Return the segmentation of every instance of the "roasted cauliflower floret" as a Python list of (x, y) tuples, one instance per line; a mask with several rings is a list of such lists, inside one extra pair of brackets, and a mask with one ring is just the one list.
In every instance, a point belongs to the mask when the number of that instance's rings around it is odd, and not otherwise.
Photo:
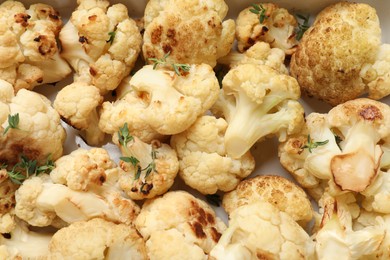
[(5, 80), (12, 84), (16, 92), (23, 88), (31, 90), (37, 85), (56, 82), (66, 77), (71, 71), (69, 65), (60, 57), (57, 42), (57, 37), (62, 25), (62, 22), (58, 12), (48, 5), (42, 4), (35, 4), (26, 9), (22, 3), (15, 1), (5, 1), (0, 6), (0, 19), (2, 22), (2, 27), (0, 30), (0, 54), (2, 58), (0, 62), (0, 79)]
[(109, 7), (109, 1), (103, 0), (79, 0), (77, 9), (72, 14), (70, 19), (61, 31), (60, 38), (63, 50), (61, 54), (71, 65), (76, 72), (75, 81), (82, 81), (97, 87), (102, 95), (116, 88), (120, 83), (122, 79), (126, 77), (134, 66), (141, 49), (142, 38), (136, 24), (128, 15), (127, 8), (122, 4), (116, 4)]
[(99, 129), (98, 124), (99, 121), (98, 108), (103, 101), (103, 98), (96, 87), (83, 82), (75, 82), (67, 86), (66, 86), (58, 92), (53, 104), (54, 107), (60, 115), (63, 120), (76, 129), (82, 130), (86, 140), (89, 145), (98, 145), (104, 140), (105, 134)]
[[(170, 135), (179, 133), (185, 130), (210, 108), (218, 98), (219, 87), (218, 82), (211, 67), (205, 64), (200, 65), (192, 65), (187, 73), (179, 76), (173, 71), (166, 68), (161, 68), (153, 69), (153, 65), (147, 65), (135, 73), (129, 82), (130, 88), (123, 98), (112, 104), (107, 102), (103, 103), (103, 107), (99, 125), (102, 130), (107, 133), (114, 133), (127, 122), (130, 133), (144, 141), (150, 142), (154, 131), (162, 135)], [(119, 122), (114, 121), (119, 117)], [(118, 125), (120, 121), (122, 125)], [(142, 133), (145, 129), (146, 133)]]
[[(326, 102), (332, 105), (336, 105), (358, 97), (366, 92), (366, 85), (360, 75), (361, 70), (365, 64), (373, 64), (375, 60), (380, 47), (381, 33), (378, 16), (375, 9), (368, 5), (361, 3), (341, 2), (332, 5), (326, 8), (318, 14), (313, 24), (305, 33), (295, 53), (292, 57), (290, 67), (291, 74), (297, 79), (303, 91), (309, 96), (313, 96)], [(375, 96), (374, 91), (372, 91), (371, 96)]]
[(257, 202), (239, 207), (230, 214), (229, 227), (222, 235), (218, 243), (212, 250), (210, 254), (211, 259), (307, 259), (311, 259), (314, 255), (314, 244), (307, 233), (286, 213), (280, 211), (270, 203), (263, 201), (257, 201)]
[[(267, 42), (274, 48), (282, 49), (287, 55), (293, 54), (298, 43), (295, 37), (295, 28), (298, 24), (294, 16), (290, 14), (287, 10), (272, 3), (264, 3), (262, 4), (255, 4), (251, 7), (249, 7), (240, 12), (236, 21), (236, 36), (238, 43), (238, 49), (241, 53), (245, 51), (257, 42)], [(254, 13), (254, 12), (257, 8), (258, 14)]]
[(113, 141), (120, 149), (122, 154), (120, 166), (123, 170), (119, 178), (119, 185), (123, 191), (125, 191), (130, 198), (137, 200), (148, 198), (152, 198), (158, 195), (165, 193), (173, 184), (176, 176), (179, 170), (179, 162), (175, 151), (168, 145), (156, 140), (149, 144), (142, 142), (139, 138), (131, 136), (128, 131), (127, 124), (118, 133), (118, 135), (113, 135)]
[(134, 227), (123, 224), (115, 224), (99, 218), (96, 218), (91, 220), (78, 222), (74, 223), (67, 227), (61, 229), (55, 233), (50, 241), (49, 246), (50, 253), (49, 256), (50, 259), (76, 259), (80, 260), (97, 259), (135, 259), (140, 260), (147, 259), (145, 244), (144, 240), (138, 233)]
[[(10, 212), (15, 206), (15, 192), (18, 186), (9, 179), (8, 174), (6, 169), (1, 169), (0, 172), (0, 216), (2, 216)], [(0, 224), (0, 233), (5, 233), (7, 232), (2, 232), (2, 226), (4, 225)], [(4, 221), (0, 221), (2, 223)]]
[(220, 190), (225, 191), (229, 191), (235, 188), (241, 179), (245, 178), (254, 170), (255, 164), (254, 158), (249, 151), (239, 158), (235, 159), (227, 155), (224, 143), (224, 135), (228, 126), (225, 120), (222, 118), (217, 119), (212, 116), (202, 116), (192, 126), (185, 131), (171, 137), (171, 145), (177, 151), (180, 163), (180, 177), (184, 180), (186, 184), (204, 194), (213, 194)]
[(283, 166), (294, 176), (298, 176), (297, 180), (305, 187), (312, 188), (301, 176), (310, 176), (325, 181), (333, 188), (334, 192), (349, 191), (362, 192), (374, 182), (378, 172), (382, 154), (381, 143), (388, 135), (390, 131), (390, 109), (388, 105), (369, 99), (361, 98), (338, 105), (325, 114), (312, 113), (306, 118), (307, 132), (298, 137), (293, 137), (280, 146), (279, 155)]
[[(206, 203), (183, 191), (171, 191), (160, 197), (148, 200), (144, 204), (140, 213), (135, 222), (136, 227), (146, 241), (148, 256), (151, 260), (156, 259), (179, 259), (188, 258), (187, 253), (192, 252), (197, 253), (191, 256), (192, 259), (206, 259), (207, 255), (216, 244), (226, 227), (224, 223), (217, 217), (212, 209)], [(173, 239), (161, 240), (165, 238), (171, 238)], [(178, 251), (177, 245), (181, 245)]]
[(43, 174), (27, 179), (15, 194), (16, 200), (15, 212), (16, 216), (34, 226), (46, 226), (50, 225), (58, 218), (67, 223), (72, 223), (78, 221), (83, 221), (91, 219), (95, 217), (99, 217), (116, 222), (128, 224), (132, 223), (139, 211), (139, 207), (132, 201), (123, 197), (120, 190), (116, 186), (120, 168), (106, 170), (106, 181), (101, 185), (90, 186), (89, 191), (81, 191), (73, 190), (65, 185), (57, 183), (53, 183), (49, 176)]
[(0, 80), (0, 115), (1, 132), (0, 141), (0, 161), (10, 166), (18, 162), (21, 155), (25, 156), (32, 160), (37, 160), (38, 164), (43, 164), (49, 156), (54, 160), (60, 157), (63, 152), (63, 146), (66, 136), (65, 130), (60, 123), (60, 116), (51, 106), (50, 100), (40, 94), (24, 89), (20, 90), (15, 96), (12, 86), (6, 81)]
[(226, 3), (222, 0), (203, 1), (197, 0), (190, 0), (186, 1), (176, 0), (163, 1), (155, 0), (149, 1), (145, 9), (145, 30), (143, 38), (144, 42), (142, 49), (145, 58), (162, 58), (165, 54), (170, 53), (168, 60), (171, 62), (180, 63), (198, 64), (205, 63), (215, 67), (217, 59), (226, 55), (232, 47), (234, 39), (235, 27), (234, 21), (230, 19), (222, 22), (226, 15), (228, 10)]
[(236, 189), (224, 195), (222, 203), (223, 207), (226, 211), (229, 214), (239, 207), (245, 205), (257, 202), (258, 201), (265, 201), (270, 203), (280, 210), (288, 214), (293, 219), (300, 224), (305, 227), (308, 222), (312, 220), (313, 216), (313, 210), (309, 199), (303, 190), (292, 182), (280, 176), (266, 175), (258, 176), (244, 180), (236, 187)]
[(300, 96), (300, 90), (297, 81), (293, 78), (287, 75), (282, 74), (275, 70), (265, 65), (243, 64), (231, 69), (222, 81), (223, 86), (218, 100), (212, 109), (213, 113), (224, 116), (228, 124), (225, 136), (225, 143), (227, 154), (234, 158), (238, 158), (244, 154), (258, 141), (268, 136), (277, 135), (280, 141), (286, 140), (287, 136), (299, 132), (303, 124), (304, 118), (304, 112), (302, 107), (297, 100)]

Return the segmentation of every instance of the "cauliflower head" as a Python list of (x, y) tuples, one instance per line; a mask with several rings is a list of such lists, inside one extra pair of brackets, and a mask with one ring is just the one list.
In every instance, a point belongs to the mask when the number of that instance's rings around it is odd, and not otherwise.
[(0, 54), (2, 58), (0, 62), (0, 79), (5, 80), (14, 86), (15, 91), (22, 89), (32, 89), (37, 85), (56, 82), (64, 78), (71, 73), (70, 66), (59, 56), (59, 47), (57, 43), (57, 37), (62, 26), (62, 22), (58, 12), (48, 5), (44, 4), (33, 4), (27, 10), (23, 4), (17, 1), (5, 1), (0, 6), (0, 20), (2, 25), (0, 31)]
[(122, 79), (126, 77), (134, 66), (141, 49), (142, 38), (135, 21), (129, 18), (127, 8), (122, 4), (116, 4), (109, 7), (109, 1), (103, 0), (79, 0), (77, 9), (72, 14), (70, 19), (61, 31), (59, 36), (62, 46), (62, 51), (61, 55), (68, 61), (76, 72), (75, 81), (82, 81), (97, 87), (102, 95), (103, 95), (116, 88), (120, 83)]
[[(205, 202), (196, 198), (188, 193), (183, 191), (171, 191), (160, 197), (147, 200), (143, 206), (140, 213), (135, 222), (136, 227), (146, 241), (147, 252), (150, 259), (182, 259), (188, 257), (187, 252), (195, 252), (193, 259), (206, 259), (208, 254), (218, 241), (222, 233), (226, 228), (225, 224), (217, 217), (211, 207)], [(177, 240), (181, 246), (178, 251)], [(164, 238), (170, 238), (165, 241)], [(183, 248), (183, 251), (179, 250)]]
[(222, 0), (201, 1), (199, 0), (171, 0), (167, 1), (154, 0), (149, 1), (145, 9), (145, 30), (143, 38), (144, 42), (142, 49), (145, 59), (154, 58), (162, 58), (165, 54), (170, 53), (169, 62), (196, 64), (206, 63), (214, 68), (217, 59), (226, 55), (232, 47), (234, 41), (235, 25), (234, 21), (230, 19), (223, 22), (228, 10), (226, 3)]
[(103, 97), (100, 94), (99, 89), (92, 85), (90, 85), (84, 82), (75, 82), (67, 86), (66, 86), (59, 91), (54, 101), (53, 106), (60, 115), (63, 120), (76, 129), (84, 131), (85, 139), (89, 145), (98, 145), (105, 139), (105, 133), (100, 130), (98, 126), (99, 119), (98, 108), (103, 101)]
[[(179, 170), (179, 162), (175, 150), (168, 145), (156, 140), (149, 144), (142, 142), (139, 138), (128, 135), (123, 135), (123, 131), (128, 131), (125, 126), (117, 135), (113, 135), (113, 142), (120, 148), (122, 155), (120, 163), (120, 167), (123, 169), (118, 182), (121, 189), (126, 192), (131, 199), (138, 200), (155, 197), (155, 196), (163, 194), (169, 190), (173, 184), (176, 176)], [(126, 143), (122, 141), (127, 138), (132, 140)]]
[(286, 213), (280, 211), (270, 203), (263, 201), (258, 201), (253, 203), (239, 207), (230, 214), (229, 226), (224, 232), (218, 243), (212, 250), (210, 254), (211, 259), (221, 260), (224, 259), (311, 259), (314, 255), (314, 244), (307, 233)]
[[(311, 113), (306, 119), (307, 136), (292, 137), (285, 143), (280, 146), (279, 155), (283, 166), (295, 176), (301, 176), (296, 179), (300, 182), (303, 176), (308, 175), (327, 182), (327, 186), (331, 187), (336, 194), (346, 191), (362, 192), (374, 182), (378, 172), (382, 154), (381, 144), (388, 135), (390, 130), (390, 110), (389, 106), (380, 102), (363, 98), (343, 103), (335, 107), (326, 114)], [(300, 162), (294, 163), (292, 157)], [(305, 187), (308, 182), (300, 183)]]
[[(54, 160), (60, 157), (63, 152), (63, 144), (67, 135), (61, 124), (59, 114), (52, 108), (50, 100), (39, 94), (22, 88), (15, 96), (12, 86), (7, 81), (0, 80), (0, 109), (1, 113), (0, 120), (1, 127), (0, 128), (2, 133), (0, 137), (0, 161), (9, 165), (15, 165), (19, 160), (21, 154), (32, 160), (37, 160), (38, 164), (43, 164), (49, 156)], [(17, 120), (17, 125), (14, 124)]]
[(309, 96), (313, 96), (326, 102), (332, 105), (336, 105), (358, 97), (366, 92), (366, 85), (360, 75), (361, 70), (365, 64), (373, 64), (375, 60), (380, 47), (381, 33), (378, 16), (375, 9), (368, 5), (363, 3), (341, 2), (329, 6), (318, 14), (313, 24), (305, 33), (295, 53), (292, 57), (290, 65), (291, 75), (297, 79), (303, 91)]
[[(119, 130), (122, 125), (115, 129), (113, 126), (117, 126), (119, 122), (112, 122), (117, 118), (126, 116), (126, 120), (128, 120), (129, 131), (135, 136), (141, 131), (140, 139), (147, 142), (153, 135), (153, 131), (149, 131), (150, 128), (161, 135), (170, 135), (179, 133), (183, 131), (196, 121), (196, 119), (208, 110), (218, 98), (219, 89), (219, 85), (211, 66), (204, 64), (200, 65), (191, 65), (189, 71), (183, 75), (177, 75), (174, 71), (163, 68), (153, 69), (153, 65), (147, 65), (135, 73), (129, 82), (131, 88), (123, 99), (113, 104), (103, 103), (103, 107), (99, 125), (103, 131), (113, 133)], [(142, 135), (142, 131), (146, 124), (150, 126), (145, 128), (146, 133)], [(146, 141), (141, 136), (146, 136)], [(139, 101), (135, 102), (137, 97)], [(125, 121), (122, 118), (120, 122)], [(127, 108), (127, 112), (123, 111)], [(136, 131), (132, 130), (136, 127)]]
[(226, 122), (222, 117), (218, 119), (213, 116), (202, 116), (189, 128), (185, 131), (171, 137), (171, 144), (178, 154), (180, 165), (180, 176), (186, 184), (204, 194), (213, 194), (220, 190), (225, 191), (229, 191), (235, 188), (241, 180), (251, 174), (255, 167), (255, 160), (249, 151), (239, 158), (235, 159), (227, 155), (224, 142), (224, 138), (225, 132), (228, 126)]
[(265, 65), (245, 64), (241, 64), (229, 71), (222, 81), (223, 87), (217, 101), (213, 107), (212, 111), (216, 114), (222, 114), (228, 123), (228, 125), (225, 135), (225, 144), (228, 155), (234, 158), (238, 158), (244, 154), (258, 141), (268, 136), (277, 135), (280, 141), (286, 140), (287, 136), (299, 132), (302, 127), (304, 119), (304, 110), (297, 100), (300, 96), (300, 89), (296, 80), (290, 76), (282, 74), (275, 70)]
[[(251, 7), (249, 7), (240, 12), (236, 21), (236, 34), (238, 49), (242, 53), (258, 42), (265, 42), (270, 44), (274, 48), (278, 48), (284, 51), (288, 55), (293, 54), (298, 43), (295, 37), (295, 28), (298, 24), (294, 16), (289, 13), (286, 9), (282, 8), (275, 4), (271, 3), (265, 3), (261, 4), (255, 4)], [(260, 12), (264, 12), (264, 19), (260, 18), (258, 14), (252, 12), (251, 10), (255, 10), (255, 6)]]
[(67, 227), (61, 229), (54, 234), (49, 244), (49, 259), (76, 259), (80, 260), (97, 259), (105, 259), (109, 260), (120, 259), (131, 259), (142, 260), (147, 259), (145, 244), (144, 240), (139, 234), (134, 227), (123, 224), (116, 224), (99, 218), (95, 218), (88, 221), (82, 221), (73, 223)]
[(226, 212), (230, 214), (239, 207), (259, 201), (266, 201), (270, 203), (281, 211), (286, 213), (295, 221), (304, 226), (313, 219), (313, 210), (309, 199), (303, 190), (292, 182), (280, 176), (266, 175), (258, 176), (244, 180), (237, 186), (235, 190), (225, 194), (223, 198), (222, 205)]

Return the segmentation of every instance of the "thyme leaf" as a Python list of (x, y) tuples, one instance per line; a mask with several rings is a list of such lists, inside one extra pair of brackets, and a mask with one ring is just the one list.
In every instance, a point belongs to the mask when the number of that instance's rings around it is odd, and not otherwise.
[(12, 128), (13, 129), (20, 129), (18, 128), (19, 122), (19, 113), (17, 113), (13, 115), (8, 115), (8, 125), (4, 130), (3, 134), (5, 135), (8, 131), (8, 130)]
[(268, 18), (268, 16), (266, 14), (266, 10), (263, 6), (262, 4), (253, 4), (250, 6), (254, 7), (248, 10), (253, 13), (258, 15), (259, 17), (259, 21), (261, 25), (264, 21), (264, 20)]
[(306, 144), (300, 148), (305, 149), (307, 148), (309, 151), (311, 153), (313, 149), (317, 148), (318, 146), (322, 146), (328, 143), (329, 141), (329, 140), (314, 142), (313, 141), (310, 136), (310, 133), (307, 138), (307, 144)]
[(169, 57), (170, 53), (171, 52), (167, 52), (161, 59), (155, 58), (148, 58), (149, 61), (153, 62), (153, 67), (154, 71), (159, 65), (171, 65), (177, 75), (180, 76), (181, 76), (181, 74), (180, 70), (186, 72), (188, 72), (189, 71), (191, 67), (189, 64), (171, 63), (167, 62), (167, 58)]

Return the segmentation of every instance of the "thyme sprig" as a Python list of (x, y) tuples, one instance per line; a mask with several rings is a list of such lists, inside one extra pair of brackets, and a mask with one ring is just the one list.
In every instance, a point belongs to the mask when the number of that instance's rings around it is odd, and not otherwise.
[(109, 39), (105, 42), (110, 43), (110, 45), (112, 45), (116, 35), (116, 33), (117, 32), (113, 31), (108, 33), (109, 37)]
[(155, 69), (160, 65), (171, 65), (177, 75), (180, 76), (181, 74), (180, 70), (186, 72), (187, 72), (190, 70), (190, 66), (189, 64), (173, 63), (168, 62), (167, 60), (168, 56), (169, 58), (170, 52), (167, 52), (161, 59), (155, 58), (148, 58), (149, 61), (153, 62), (153, 69)]
[(262, 25), (263, 21), (269, 17), (266, 15), (266, 11), (267, 11), (263, 6), (262, 4), (252, 4), (251, 6), (254, 8), (249, 9), (249, 11), (259, 16), (259, 21)]
[(4, 130), (3, 134), (5, 135), (9, 130), (9, 129), (13, 128), (11, 129), (20, 129), (18, 128), (19, 122), (19, 113), (17, 113), (13, 115), (8, 115), (8, 125)]
[(297, 18), (301, 19), (304, 22), (300, 23), (298, 21), (298, 26), (296, 32), (296, 38), (299, 42), (303, 36), (303, 35), (309, 28), (310, 27), (309, 22), (310, 15), (305, 15), (307, 16), (300, 14), (296, 14)]
[(312, 150), (320, 146), (322, 146), (328, 143), (329, 141), (329, 140), (314, 142), (313, 143), (313, 139), (311, 139), (310, 134), (307, 136), (307, 144), (306, 144), (300, 148), (305, 149), (307, 148), (308, 149), (311, 154), (312, 152)]

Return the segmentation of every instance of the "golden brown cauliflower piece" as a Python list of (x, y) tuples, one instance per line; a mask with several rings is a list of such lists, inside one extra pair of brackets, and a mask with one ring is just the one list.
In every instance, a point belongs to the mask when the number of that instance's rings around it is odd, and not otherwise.
[(363, 65), (374, 63), (380, 46), (381, 36), (381, 31), (377, 14), (375, 9), (368, 5), (360, 3), (341, 2), (332, 5), (324, 9), (316, 18), (312, 26), (305, 33), (295, 53), (292, 57), (290, 67), (291, 73), (298, 81), (303, 91), (309, 96), (313, 96), (326, 102), (332, 105), (336, 105), (358, 97), (366, 92), (366, 85), (360, 75)]
[[(267, 42), (274, 48), (282, 49), (287, 55), (291, 55), (295, 50), (296, 46), (298, 43), (295, 37), (295, 27), (297, 26), (297, 22), (294, 16), (290, 14), (287, 10), (272, 3), (264, 3), (262, 4), (256, 4), (241, 11), (238, 16), (236, 22), (236, 36), (238, 43), (238, 49), (241, 53), (245, 51), (257, 42)], [(259, 15), (249, 11), (254, 9), (254, 6), (264, 10), (264, 20), (260, 23)]]
[(292, 182), (280, 176), (265, 175), (267, 176), (257, 176), (243, 181), (238, 185), (236, 189), (224, 195), (222, 204), (227, 213), (229, 214), (239, 207), (245, 205), (253, 203), (257, 201), (266, 201), (270, 203), (280, 210), (290, 215), (292, 219), (293, 219), (304, 227), (313, 217), (313, 210), (309, 199), (303, 190)]
[(124, 77), (126, 77), (134, 66), (141, 49), (142, 38), (135, 21), (129, 18), (127, 8), (122, 4), (116, 4), (109, 7), (109, 1), (105, 0), (79, 0), (77, 9), (72, 14), (70, 19), (61, 31), (60, 38), (62, 44), (63, 50), (61, 54), (71, 65), (76, 72), (75, 81), (83, 81), (97, 87), (103, 95), (116, 88)]
[(97, 259), (106, 260), (122, 259), (147, 260), (145, 244), (144, 240), (139, 234), (134, 227), (123, 224), (117, 224), (98, 218), (90, 220), (78, 222), (74, 223), (67, 227), (61, 229), (54, 234), (49, 244), (49, 259), (75, 259), (80, 260)]
[(188, 258), (188, 253), (194, 253), (190, 259), (206, 259), (208, 254), (218, 241), (222, 233), (226, 228), (225, 224), (217, 217), (211, 207), (207, 205), (204, 201), (198, 199), (186, 192), (182, 191), (171, 191), (160, 197), (145, 201), (140, 213), (135, 222), (136, 227), (146, 241), (148, 256), (151, 260), (160, 259), (184, 259)]
[(56, 82), (66, 77), (71, 71), (69, 65), (60, 57), (57, 42), (57, 37), (62, 25), (62, 22), (58, 12), (48, 5), (42, 4), (35, 4), (26, 9), (22, 3), (15, 1), (5, 1), (0, 6), (0, 21), (2, 21), (2, 25), (0, 29), (0, 56), (2, 57), (0, 63), (0, 79), (6, 80), (13, 85), (15, 90), (17, 91), (23, 88), (32, 90), (37, 85)]
[(167, 1), (154, 0), (149, 1), (145, 9), (145, 26), (143, 52), (144, 58), (162, 58), (165, 54), (171, 53), (167, 60), (171, 62), (180, 63), (199, 64), (206, 63), (213, 67), (216, 65), (216, 60), (221, 57), (226, 55), (230, 50), (234, 41), (235, 25), (234, 21), (230, 19), (222, 22), (226, 15), (228, 10), (226, 3), (222, 0), (203, 1), (197, 0), (171, 0)]

